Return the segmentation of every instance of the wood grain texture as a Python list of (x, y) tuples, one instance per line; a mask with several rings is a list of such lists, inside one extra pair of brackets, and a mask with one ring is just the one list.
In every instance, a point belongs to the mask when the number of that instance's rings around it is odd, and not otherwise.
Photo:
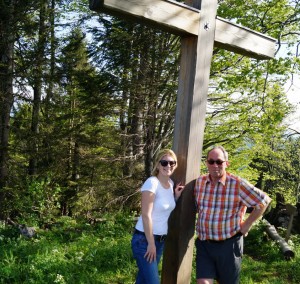
[[(180, 36), (198, 36), (199, 22), (203, 11), (194, 8), (184, 4), (169, 0), (90, 0), (90, 8), (95, 11), (108, 13), (109, 14), (122, 17), (128, 20), (140, 22)], [(215, 46), (247, 56), (259, 59), (266, 59), (273, 58), (275, 54), (275, 48), (276, 40), (268, 36), (233, 23), (216, 16)]]
[(182, 39), (179, 84), (175, 122), (173, 149), (178, 157), (178, 167), (174, 174), (174, 179), (185, 183), (186, 187), (180, 202), (176, 207), (169, 220), (169, 227), (168, 238), (166, 242), (163, 261), (162, 280), (162, 284), (186, 284), (190, 283), (193, 255), (195, 224), (195, 216), (196, 212), (193, 192), (195, 179), (199, 176), (204, 134), (207, 97), (208, 87), (215, 34), (216, 20), (217, 0), (201, 0), (201, 10), (203, 14), (198, 24), (199, 36), (186, 38)]

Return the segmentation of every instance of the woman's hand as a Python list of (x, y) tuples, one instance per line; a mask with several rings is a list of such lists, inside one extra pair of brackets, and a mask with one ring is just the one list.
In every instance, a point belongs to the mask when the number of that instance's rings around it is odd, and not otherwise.
[(144, 256), (144, 259), (145, 257), (147, 261), (151, 263), (151, 262), (156, 260), (156, 248), (155, 243), (151, 244), (148, 244), (147, 250)]
[(183, 186), (181, 182), (179, 182), (176, 186), (174, 190), (175, 198), (176, 201), (179, 199), (184, 189), (184, 184)]

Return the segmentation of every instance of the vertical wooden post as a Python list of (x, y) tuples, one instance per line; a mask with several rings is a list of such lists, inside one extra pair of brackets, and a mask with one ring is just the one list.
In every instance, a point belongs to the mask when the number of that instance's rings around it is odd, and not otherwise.
[[(201, 10), (198, 32), (194, 33), (197, 14), (189, 14), (186, 7), (178, 8), (181, 4), (170, 0), (159, 1), (143, 0), (138, 1), (134, 0), (90, 0), (90, 9), (141, 21), (182, 36), (181, 59), (173, 147), (178, 157), (179, 166), (173, 177), (176, 182), (181, 181), (186, 184), (186, 188), (179, 202), (169, 220), (169, 231), (163, 261), (162, 284), (177, 283), (186, 284), (190, 283), (194, 240), (195, 210), (193, 194), (194, 183), (200, 171), (205, 121), (209, 75), (214, 42), (220, 47), (249, 56), (261, 59), (274, 58), (276, 40), (242, 28), (223, 20), (216, 19), (217, 5), (217, 0), (185, 0), (186, 4), (195, 8), (190, 10)], [(218, 37), (215, 42), (215, 30)], [(186, 16), (186, 12), (191, 16)]]
[(293, 221), (295, 214), (296, 216), (297, 211), (297, 207), (290, 204), (286, 204), (286, 209), (290, 216), (290, 218), (286, 233), (285, 240), (286, 241), (288, 241), (290, 237), (292, 228), (293, 226)]
[[(182, 181), (186, 184), (186, 188), (176, 208), (170, 217), (168, 237), (166, 243), (163, 261), (162, 284), (190, 284), (192, 267), (194, 240), (195, 218), (195, 206), (193, 194), (194, 182), (200, 172), (200, 167), (202, 152), (208, 88), (211, 61), (213, 50), (215, 31), (217, 4), (217, 0), (204, 0), (202, 1), (193, 1), (193, 6), (197, 8), (201, 8), (201, 16), (199, 26), (198, 38), (190, 37), (182, 39), (181, 58), (177, 103), (173, 149), (178, 156), (178, 168), (173, 177), (176, 182)], [(201, 3), (201, 7), (196, 7)]]

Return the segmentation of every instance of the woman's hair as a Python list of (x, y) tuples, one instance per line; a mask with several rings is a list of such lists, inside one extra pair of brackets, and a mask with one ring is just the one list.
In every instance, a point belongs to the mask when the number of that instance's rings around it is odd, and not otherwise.
[(216, 149), (220, 149), (223, 153), (224, 155), (225, 161), (228, 161), (228, 153), (223, 146), (217, 145), (218, 146), (214, 146), (208, 151), (207, 156), (208, 159), (208, 156), (211, 151)]
[(155, 159), (153, 168), (152, 173), (153, 176), (157, 176), (159, 172), (158, 168), (159, 164), (159, 163), (163, 157), (167, 155), (171, 156), (174, 160), (175, 162), (176, 160), (176, 165), (174, 166), (174, 170), (177, 166), (177, 157), (175, 153), (170, 149), (162, 149), (164, 150), (160, 150), (158, 154), (157, 154)]

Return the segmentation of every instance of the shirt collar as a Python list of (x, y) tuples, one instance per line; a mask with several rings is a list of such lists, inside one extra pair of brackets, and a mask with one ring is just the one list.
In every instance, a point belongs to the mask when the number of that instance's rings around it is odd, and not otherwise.
[[(225, 185), (226, 181), (226, 179), (227, 173), (224, 173), (226, 174), (222, 176), (218, 181), (219, 182), (223, 185)], [(211, 177), (210, 179), (210, 174), (207, 174), (207, 182), (212, 182)]]

